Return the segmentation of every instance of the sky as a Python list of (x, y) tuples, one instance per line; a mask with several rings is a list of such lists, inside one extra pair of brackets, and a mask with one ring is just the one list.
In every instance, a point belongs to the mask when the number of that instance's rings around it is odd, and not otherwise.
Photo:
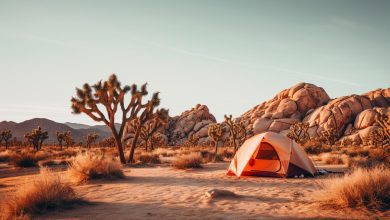
[(71, 113), (70, 98), (75, 95), (75, 87), (105, 79), (112, 73), (116, 73), (123, 84), (140, 84), (148, 82), (149, 93), (160, 91), (161, 107), (169, 108), (171, 115), (177, 115), (199, 103), (207, 105), (218, 120), (222, 120), (224, 114), (240, 115), (254, 106), (273, 97), (280, 91), (301, 82), (308, 82), (324, 88), (331, 97), (362, 93), (379, 88), (387, 88), (390, 84), (390, 1), (329, 0), (325, 1), (314, 0), (234, 1), (227, 0), (127, 1), (72, 0), (62, 1), (0, 1), (0, 120), (10, 120), (18, 122), (37, 117), (44, 117), (60, 122), (75, 122), (89, 124), (97, 124), (85, 115), (75, 115)]

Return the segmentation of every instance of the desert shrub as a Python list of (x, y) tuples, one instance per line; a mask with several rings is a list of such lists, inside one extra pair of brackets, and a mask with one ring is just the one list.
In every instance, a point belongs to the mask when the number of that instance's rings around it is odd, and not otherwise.
[(136, 155), (135, 161), (138, 161), (144, 164), (160, 164), (161, 162), (159, 155), (154, 153), (143, 153), (137, 156)]
[(173, 156), (177, 154), (175, 150), (171, 149), (162, 148), (158, 148), (154, 150), (153, 153), (159, 155), (160, 155), (164, 157), (169, 157)]
[(57, 157), (62, 157), (69, 158), (77, 155), (78, 151), (77, 150), (69, 149), (65, 149), (67, 150), (60, 151), (55, 153), (54, 156)]
[(32, 153), (21, 153), (19, 154), (15, 154), (13, 158), (12, 157), (12, 162), (14, 166), (27, 168), (28, 167), (33, 167), (37, 166), (37, 160), (34, 154)]
[(58, 175), (53, 174), (52, 172), (46, 169), (42, 169), (40, 174), (37, 179), (21, 188), (16, 191), (14, 195), (5, 200), (2, 209), (3, 219), (28, 219), (31, 215), (44, 213), (45, 211), (56, 210), (68, 207), (74, 203), (81, 201), (77, 197), (72, 187), (68, 184), (63, 182)]
[(361, 156), (368, 156), (369, 152), (369, 149), (360, 147), (353, 147), (349, 148), (344, 152), (348, 155), (352, 157)]
[(221, 153), (222, 156), (228, 159), (230, 159), (234, 157), (234, 152), (232, 150), (224, 149)]
[(320, 197), (324, 203), (340, 207), (353, 207), (351, 208), (362, 206), (364, 207), (382, 210), (388, 210), (390, 207), (390, 170), (383, 166), (379, 166), (371, 169), (365, 169), (359, 168), (341, 178), (337, 178), (327, 181), (324, 185)]
[(172, 166), (175, 168), (179, 169), (198, 168), (202, 168), (201, 162), (202, 164), (202, 158), (200, 154), (198, 153), (193, 152), (193, 153), (182, 155), (178, 157), (173, 161)]
[(387, 166), (385, 167), (390, 167), (390, 153), (388, 150), (381, 148), (373, 148), (369, 150), (368, 154), (369, 155), (365, 157), (363, 156), (359, 156), (352, 158), (351, 159), (350, 166), (353, 167), (358, 167), (367, 168), (374, 167), (380, 165)]
[(339, 165), (342, 164), (348, 164), (348, 157), (341, 155), (333, 154), (329, 153), (325, 153), (321, 155), (321, 160), (327, 164)]
[(10, 160), (14, 157), (14, 153), (12, 151), (8, 150), (0, 152), (0, 162), (7, 162), (12, 161)]
[(124, 176), (121, 163), (112, 157), (108, 157), (104, 155), (98, 155), (90, 153), (86, 153), (84, 154), (80, 154), (75, 157), (70, 163), (68, 173), (72, 181), (79, 184), (87, 182), (88, 180), (104, 178), (109, 179), (124, 178)]
[(219, 153), (217, 154), (209, 152), (210, 153), (201, 154), (202, 158), (204, 163), (213, 162), (224, 162), (224, 157), (223, 155)]
[(321, 153), (330, 152), (332, 151), (332, 147), (329, 145), (309, 145), (304, 147), (305, 151), (309, 154), (314, 154), (316, 155)]

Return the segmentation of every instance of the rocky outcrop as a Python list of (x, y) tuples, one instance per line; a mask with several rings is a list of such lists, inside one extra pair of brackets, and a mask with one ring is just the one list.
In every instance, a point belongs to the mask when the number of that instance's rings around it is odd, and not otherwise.
[(307, 83), (300, 83), (286, 90), (284, 90), (279, 93), (272, 99), (256, 106), (242, 115), (240, 119), (244, 124), (249, 134), (256, 134), (267, 131), (281, 132), (288, 129), (293, 124), (301, 121), (306, 116), (308, 112), (311, 112), (315, 109), (327, 103), (330, 98), (323, 88)]
[(216, 123), (216, 119), (210, 112), (207, 106), (198, 104), (193, 108), (184, 112), (179, 116), (174, 117), (169, 119), (169, 122), (164, 135), (168, 136), (169, 144), (176, 145), (182, 144), (186, 142), (191, 135), (194, 135), (199, 138), (199, 144), (201, 144), (208, 141), (208, 126), (213, 123)]
[[(361, 95), (354, 95), (341, 97), (333, 100), (327, 104), (318, 108), (303, 119), (303, 122), (309, 123), (309, 133), (311, 137), (316, 137), (322, 130), (333, 129), (335, 130), (337, 136), (340, 137), (354, 133), (358, 130), (362, 130), (362, 134), (365, 138), (373, 128), (367, 128), (374, 124), (376, 111), (386, 112), (386, 108), (390, 105), (390, 88), (388, 89), (380, 89)], [(377, 107), (385, 107), (383, 108), (373, 109)], [(352, 137), (357, 140), (359, 137)]]

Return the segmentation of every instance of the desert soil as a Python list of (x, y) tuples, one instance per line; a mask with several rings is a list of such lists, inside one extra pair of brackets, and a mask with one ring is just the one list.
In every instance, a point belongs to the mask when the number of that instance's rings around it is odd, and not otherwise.
[[(182, 171), (173, 169), (168, 166), (136, 168), (124, 168), (126, 178), (122, 180), (110, 181), (97, 180), (85, 185), (75, 186), (76, 192), (91, 204), (78, 205), (72, 209), (57, 211), (40, 216), (36, 219), (108, 219), (112, 220), (123, 219), (300, 219), (304, 218), (321, 219), (362, 219), (385, 218), (390, 217), (385, 213), (374, 213), (356, 209), (337, 209), (320, 206), (316, 199), (316, 192), (329, 175), (325, 177), (289, 179), (277, 178), (251, 177), (239, 178), (225, 175), (229, 163), (213, 163), (204, 165), (204, 169)], [(31, 169), (29, 173), (24, 170), (0, 170), (0, 194), (0, 198), (7, 198), (16, 189), (32, 181), (37, 174), (37, 169)], [(210, 199), (204, 194), (211, 189), (224, 189), (236, 193), (239, 197), (230, 197)], [(69, 181), (65, 171), (61, 170), (57, 171), (62, 175), (65, 181)]]

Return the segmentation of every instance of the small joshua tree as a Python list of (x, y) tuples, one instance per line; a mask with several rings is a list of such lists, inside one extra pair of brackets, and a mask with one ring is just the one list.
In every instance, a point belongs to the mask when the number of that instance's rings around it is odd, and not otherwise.
[(379, 147), (377, 146), (383, 147), (385, 140), (385, 133), (383, 129), (381, 128), (379, 128), (374, 130), (369, 134), (368, 138), (367, 143), (374, 147)]
[(215, 154), (217, 154), (218, 148), (218, 142), (221, 141), (222, 141), (223, 137), (224, 130), (221, 124), (217, 123), (213, 124), (211, 124), (208, 128), (208, 135), (212, 141), (213, 145), (214, 143), (215, 150)]
[(74, 139), (72, 138), (71, 133), (72, 132), (68, 131), (64, 133), (64, 140), (67, 148), (69, 148), (69, 146), (73, 146), (75, 143)]
[(87, 148), (91, 148), (91, 145), (96, 142), (96, 141), (99, 137), (100, 136), (95, 133), (91, 133), (93, 134), (88, 134), (88, 135), (84, 137), (86, 144), (86, 146)]
[(49, 137), (47, 131), (42, 131), (41, 127), (37, 126), (39, 127), (35, 129), (33, 129), (31, 133), (26, 133), (24, 136), (30, 144), (32, 144), (35, 150), (38, 151), (40, 150), (43, 143)]
[[(127, 85), (122, 87), (115, 74), (112, 74), (106, 82), (99, 81), (92, 87), (88, 84), (84, 84), (83, 89), (76, 88), (77, 97), (72, 97), (71, 101), (72, 105), (73, 113), (77, 114), (82, 113), (86, 114), (95, 121), (104, 123), (109, 127), (115, 140), (119, 156), (121, 163), (126, 163), (123, 149), (123, 145), (128, 140), (124, 136), (126, 124), (134, 119), (138, 119), (141, 126), (150, 119), (155, 108), (159, 105), (160, 101), (158, 93), (154, 93), (151, 98), (152, 99), (143, 104), (143, 99), (148, 93), (146, 89), (146, 84), (142, 85), (140, 89), (135, 85), (129, 86)], [(132, 144), (129, 157), (129, 161), (133, 161), (135, 147), (140, 133), (140, 126), (136, 131)], [(119, 131), (115, 125), (115, 118), (118, 109), (122, 112)], [(125, 96), (130, 92), (129, 102), (125, 105)], [(100, 108), (105, 109), (105, 115)]]
[(334, 145), (336, 141), (337, 137), (335, 130), (336, 129), (330, 128), (328, 129), (324, 129), (326, 130), (321, 131), (321, 136), (320, 134), (319, 140), (324, 142), (328, 145)]
[[(155, 149), (154, 148), (152, 140), (151, 140), (156, 131), (168, 122), (168, 119), (169, 115), (168, 110), (164, 109), (158, 109), (153, 115), (151, 119), (144, 124), (141, 128), (140, 137), (143, 141), (145, 146), (145, 151), (148, 151), (148, 145), (150, 142), (151, 150)], [(141, 125), (137, 122), (135, 126), (133, 122), (133, 124), (136, 128), (132, 130), (136, 131), (138, 126), (140, 126)]]
[(9, 130), (4, 130), (6, 131), (2, 131), (0, 134), (0, 145), (3, 140), (5, 142), (5, 146), (7, 150), (10, 143), (10, 139), (12, 138), (12, 132)]
[(352, 145), (353, 143), (352, 139), (347, 137), (345, 138), (343, 138), (341, 142), (341, 144), (343, 147), (347, 147)]
[(156, 147), (163, 145), (164, 141), (163, 135), (160, 133), (154, 133), (156, 134), (152, 135), (151, 142), (151, 146), (155, 147), (158, 146)]
[(192, 147), (195, 147), (198, 143), (200, 138), (196, 135), (193, 133), (191, 134), (190, 134), (187, 140), (189, 145)]
[(295, 141), (300, 144), (305, 144), (308, 140), (310, 136), (309, 135), (308, 133), (309, 123), (299, 122), (294, 124), (290, 127), (289, 134), (288, 132), (287, 136)]
[(234, 122), (232, 119), (232, 115), (226, 116), (228, 115), (224, 115), (225, 120), (224, 122), (228, 125), (229, 129), (230, 139), (230, 146), (233, 146), (235, 153), (238, 148), (238, 144), (239, 146), (246, 138), (246, 130), (244, 125), (240, 122)]
[(99, 145), (103, 146), (104, 147), (115, 147), (115, 138), (111, 136), (112, 137), (108, 137), (102, 140)]
[(390, 140), (390, 119), (388, 116), (377, 111), (375, 117), (375, 124), (379, 126), (381, 129), (383, 133), (383, 141), (384, 143), (388, 143)]
[(64, 132), (62, 133), (57, 131), (56, 134), (57, 140), (61, 150), (62, 150), (64, 140), (66, 136), (66, 132)]

